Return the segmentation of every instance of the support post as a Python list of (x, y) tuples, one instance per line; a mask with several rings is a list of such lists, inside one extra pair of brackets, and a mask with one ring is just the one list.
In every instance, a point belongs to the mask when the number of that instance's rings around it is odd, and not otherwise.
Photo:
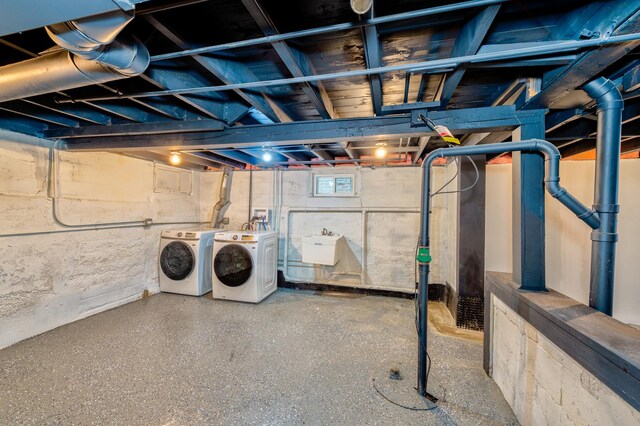
[[(539, 152), (513, 152), (512, 178), (513, 228), (513, 279), (523, 290), (540, 291), (546, 291), (545, 276), (545, 217), (544, 158)], [(534, 139), (544, 139), (545, 133), (544, 115), (540, 114), (539, 120), (533, 120), (515, 129), (512, 135), (513, 141), (518, 141)]]

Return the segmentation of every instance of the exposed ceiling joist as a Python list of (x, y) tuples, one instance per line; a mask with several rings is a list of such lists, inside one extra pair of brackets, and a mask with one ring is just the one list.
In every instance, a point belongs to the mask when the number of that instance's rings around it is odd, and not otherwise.
[[(191, 57), (214, 76), (226, 84), (232, 84), (240, 82), (249, 82), (260, 80), (245, 65), (239, 62), (221, 58), (206, 57), (199, 55), (192, 55)], [(275, 122), (281, 122), (291, 121), (290, 115), (282, 110), (282, 108), (275, 106), (275, 102), (270, 98), (268, 89), (261, 93), (256, 93), (239, 90), (234, 91), (247, 102)], [(145, 15), (146, 20), (166, 37), (180, 48), (185, 50), (191, 47), (178, 35), (151, 15)]]
[[(276, 41), (271, 44), (293, 77), (299, 77), (315, 74), (312, 66), (309, 60), (303, 52), (291, 46), (285, 41)], [(302, 84), (302, 88), (306, 96), (323, 119), (338, 118), (332, 103), (322, 82), (312, 83), (307, 82)], [(267, 36), (279, 35), (279, 31), (266, 12), (260, 5), (258, 0), (241, 0), (262, 31)]]
[[(500, 8), (500, 5), (493, 5), (485, 8), (479, 13), (471, 18), (460, 30), (453, 48), (451, 56), (456, 57), (472, 55), (477, 53), (493, 22)], [(463, 77), (466, 71), (465, 65), (459, 65), (454, 72), (448, 75), (444, 84), (440, 99), (442, 109), (446, 107)]]
[[(528, 101), (523, 107), (533, 109), (548, 107), (575, 89), (580, 87), (635, 48), (640, 45), (640, 41), (635, 41), (603, 46), (597, 49), (588, 51), (578, 55), (577, 59), (560, 71), (549, 71), (545, 76), (542, 90)], [(635, 33), (640, 31), (640, 3), (633, 1), (621, 1), (617, 2), (610, 2), (598, 12), (597, 16), (590, 16), (598, 27), (588, 28), (592, 32), (606, 35), (608, 37)], [(585, 28), (576, 27), (574, 37), (578, 38)]]

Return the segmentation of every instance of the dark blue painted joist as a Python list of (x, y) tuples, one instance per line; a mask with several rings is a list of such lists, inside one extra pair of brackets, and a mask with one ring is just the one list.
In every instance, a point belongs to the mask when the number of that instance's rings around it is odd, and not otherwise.
[(248, 165), (252, 165), (256, 166), (262, 163), (262, 160), (243, 152), (234, 150), (230, 150), (217, 150), (213, 151), (214, 154), (222, 156)]
[[(547, 72), (544, 77), (542, 90), (522, 106), (526, 109), (537, 109), (551, 106), (558, 100), (573, 90), (580, 87), (627, 54), (636, 47), (640, 45), (640, 41), (629, 42), (607, 45), (578, 55), (577, 59), (563, 69)], [(604, 34), (608, 33), (613, 23), (616, 27), (610, 35), (614, 36), (640, 32), (640, 3), (633, 1), (618, 1), (616, 2), (608, 2), (595, 16), (591, 16), (591, 25), (587, 22), (584, 28)], [(579, 39), (581, 31), (576, 27), (574, 37)]]
[(35, 120), (17, 116), (2, 114), (0, 114), (0, 129), (16, 132), (39, 137), (43, 137), (43, 133), (47, 126), (46, 124)]
[[(239, 62), (220, 57), (216, 58), (197, 55), (191, 57), (213, 75), (227, 85), (242, 82), (258, 81), (259, 79), (251, 72), (247, 66)], [(234, 91), (248, 103), (260, 111), (275, 122), (284, 121), (291, 121), (289, 114), (285, 112), (272, 101), (269, 96), (271, 89), (265, 89), (262, 94), (251, 91), (234, 90)], [(166, 37), (180, 48), (185, 50), (191, 47), (180, 37), (168, 27), (150, 15), (146, 15), (145, 19)]]
[[(314, 74), (312, 65), (304, 53), (291, 46), (285, 41), (278, 41), (270, 43), (294, 78)], [(326, 119), (337, 118), (333, 105), (324, 87), (322, 82), (310, 83), (308, 82), (301, 85), (306, 96), (316, 109), (322, 118)], [(264, 34), (269, 37), (280, 33), (277, 28), (269, 16), (259, 3), (258, 0), (241, 0)]]
[[(263, 163), (263, 157), (264, 151), (260, 148), (245, 148), (247, 149), (242, 149), (242, 151), (258, 159)], [(289, 158), (273, 150), (270, 151), (272, 158), (271, 162), (287, 162)]]
[(47, 109), (28, 103), (18, 100), (16, 101), (4, 102), (0, 105), (0, 109), (6, 112), (22, 116), (57, 126), (70, 127), (75, 127), (79, 126), (78, 121), (69, 118), (65, 116)]
[[(500, 5), (493, 5), (485, 8), (463, 25), (459, 32), (452, 50), (451, 57), (457, 57), (471, 55), (477, 53), (493, 22), (500, 8)], [(447, 75), (440, 98), (442, 105), (442, 109), (446, 107), (452, 96), (466, 72), (466, 66), (460, 66), (452, 73)]]
[(38, 107), (44, 108), (56, 113), (64, 115), (76, 120), (98, 125), (107, 125), (111, 124), (111, 118), (107, 115), (94, 110), (85, 106), (72, 104), (62, 105), (56, 103), (49, 98), (44, 96), (42, 97), (23, 99), (22, 101)]
[[(376, 140), (390, 138), (429, 136), (435, 135), (430, 129), (420, 123), (414, 124), (410, 115), (370, 118), (326, 120), (251, 126), (238, 126), (215, 132), (196, 132), (192, 133), (142, 136), (110, 137), (101, 134), (99, 129), (91, 136), (67, 140), (67, 148), (77, 150), (116, 150), (137, 149), (141, 147), (156, 148), (170, 146), (187, 149), (209, 149), (216, 146), (220, 148), (261, 146), (266, 143), (274, 145), (296, 145), (314, 143), (331, 143), (349, 140)], [(450, 128), (454, 133), (463, 134), (489, 131), (510, 130), (537, 117), (538, 111), (516, 111), (514, 106), (493, 107), (425, 112), (433, 120)]]
[(246, 165), (245, 163), (226, 158), (208, 151), (186, 152), (183, 151), (182, 153), (187, 155), (204, 158), (219, 164), (224, 167), (229, 167), (245, 169)]
[(550, 132), (570, 122), (580, 118), (583, 114), (583, 108), (576, 108), (578, 109), (561, 110), (555, 111), (548, 114), (545, 118), (545, 123), (546, 131)]
[[(192, 72), (185, 69), (181, 69), (177, 66), (173, 64), (157, 62), (150, 66), (142, 77), (146, 81), (163, 90), (167, 89), (169, 90), (196, 87), (209, 83), (205, 80), (200, 78)], [(223, 119), (224, 113), (224, 105), (217, 99), (206, 93), (196, 95), (175, 95), (176, 98), (188, 105), (199, 113), (211, 118)]]
[[(366, 65), (368, 69), (381, 67), (381, 49), (379, 36), (376, 25), (365, 26), (361, 31), (364, 45)], [(382, 80), (380, 75), (369, 75), (371, 98), (374, 115), (378, 116), (382, 115), (383, 97)], [(367, 18), (369, 19), (373, 18), (373, 6), (369, 13), (368, 11)]]
[(191, 120), (187, 121), (170, 121), (146, 123), (136, 123), (116, 124), (108, 126), (86, 126), (71, 128), (55, 129), (51, 129), (45, 132), (46, 137), (54, 139), (65, 138), (75, 138), (95, 135), (99, 134), (103, 136), (109, 135), (114, 136), (151, 135), (186, 132), (219, 131), (225, 127), (220, 121), (214, 120)]

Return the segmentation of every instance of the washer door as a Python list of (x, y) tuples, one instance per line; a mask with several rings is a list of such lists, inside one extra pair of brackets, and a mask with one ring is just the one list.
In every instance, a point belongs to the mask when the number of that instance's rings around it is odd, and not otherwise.
[(229, 287), (239, 287), (248, 281), (251, 276), (253, 268), (253, 263), (250, 252), (243, 246), (235, 244), (230, 244), (221, 248), (216, 255), (213, 262), (214, 272), (219, 281)]
[(169, 278), (176, 281), (182, 280), (188, 277), (195, 267), (195, 258), (192, 250), (186, 243), (179, 241), (173, 241), (164, 247), (160, 255), (160, 266), (164, 274)]

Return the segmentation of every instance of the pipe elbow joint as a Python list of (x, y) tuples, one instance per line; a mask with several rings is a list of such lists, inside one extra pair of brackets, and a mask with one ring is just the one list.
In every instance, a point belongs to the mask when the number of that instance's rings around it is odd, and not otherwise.
[(618, 109), (622, 110), (624, 106), (624, 101), (620, 92), (615, 84), (610, 80), (604, 77), (600, 77), (584, 85), (583, 89), (592, 99), (596, 100), (598, 111), (610, 109)]

